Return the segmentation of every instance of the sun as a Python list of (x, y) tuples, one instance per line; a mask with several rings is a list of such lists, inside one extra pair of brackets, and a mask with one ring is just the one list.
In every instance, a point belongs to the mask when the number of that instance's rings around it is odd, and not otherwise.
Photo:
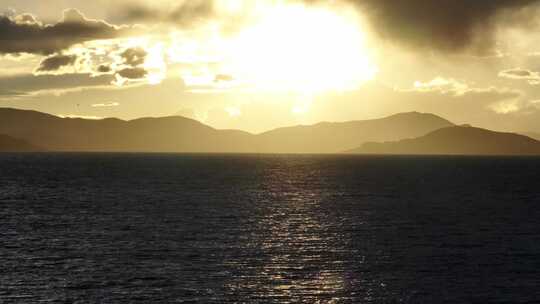
[(274, 90), (297, 91), (311, 94), (333, 90), (347, 90), (356, 88), (363, 83), (374, 78), (377, 69), (370, 57), (369, 51), (365, 44), (365, 36), (357, 15), (352, 13), (336, 11), (328, 8), (289, 4), (268, 7), (257, 21), (226, 42), (226, 69), (237, 78), (242, 80), (261, 90)]

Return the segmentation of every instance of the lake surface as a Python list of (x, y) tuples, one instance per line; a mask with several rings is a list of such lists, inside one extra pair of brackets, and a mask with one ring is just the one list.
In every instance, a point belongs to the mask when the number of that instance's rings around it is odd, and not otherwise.
[(0, 303), (60, 302), (65, 303), (448, 303), (532, 303), (540, 301), (540, 158), (309, 156), (231, 155), (44, 154), (2, 154), (0, 160)]

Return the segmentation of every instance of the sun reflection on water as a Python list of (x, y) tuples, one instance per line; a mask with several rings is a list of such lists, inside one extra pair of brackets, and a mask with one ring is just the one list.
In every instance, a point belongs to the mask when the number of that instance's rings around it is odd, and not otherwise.
[(281, 168), (277, 170), (270, 170), (265, 174), (260, 191), (265, 191), (272, 198), (267, 201), (251, 241), (250, 247), (256, 247), (260, 254), (257, 258), (259, 266), (251, 270), (250, 275), (233, 278), (229, 285), (230, 289), (244, 292), (250, 290), (258, 291), (258, 295), (248, 292), (249, 296), (259, 300), (297, 300), (308, 303), (338, 303), (345, 293), (346, 281), (344, 277), (345, 267), (341, 256), (346, 239), (325, 223), (326, 215), (318, 209), (321, 203), (321, 194), (313, 185), (318, 179), (316, 174), (299, 175), (291, 176), (294, 172)]

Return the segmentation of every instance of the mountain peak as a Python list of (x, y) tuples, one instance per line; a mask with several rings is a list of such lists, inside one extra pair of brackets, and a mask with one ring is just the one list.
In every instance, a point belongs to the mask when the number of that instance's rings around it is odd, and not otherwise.
[(410, 112), (404, 112), (395, 114), (387, 117), (387, 118), (392, 119), (423, 119), (443, 121), (448, 124), (450, 125), (454, 125), (454, 124), (447, 120), (439, 116), (432, 113), (426, 113), (414, 111)]

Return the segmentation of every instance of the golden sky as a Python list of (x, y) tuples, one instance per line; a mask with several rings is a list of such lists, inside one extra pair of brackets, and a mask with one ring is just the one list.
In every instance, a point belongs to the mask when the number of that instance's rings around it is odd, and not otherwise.
[(540, 55), (536, 35), (539, 1), (491, 0), (392, 1), (388, 0), (220, 0), (159, 1), (0, 0), (3, 11), (0, 24), (0, 106), (37, 110), (61, 116), (93, 118), (115, 117), (130, 119), (147, 116), (181, 115), (197, 119), (217, 128), (241, 129), (256, 133), (283, 126), (321, 122), (367, 119), (407, 111), (431, 112), (458, 123), (469, 123), (476, 126), (509, 131), (540, 131), (540, 97), (537, 89), (540, 84)]

